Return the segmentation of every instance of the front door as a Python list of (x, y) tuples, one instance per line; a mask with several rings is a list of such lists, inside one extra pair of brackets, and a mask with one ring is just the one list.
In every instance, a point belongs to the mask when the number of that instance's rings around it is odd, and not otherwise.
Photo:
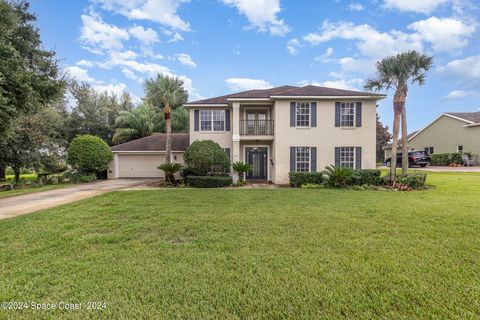
[(250, 164), (252, 168), (251, 171), (247, 172), (246, 177), (247, 179), (260, 180), (267, 180), (267, 147), (246, 147), (245, 150), (246, 159), (246, 163)]

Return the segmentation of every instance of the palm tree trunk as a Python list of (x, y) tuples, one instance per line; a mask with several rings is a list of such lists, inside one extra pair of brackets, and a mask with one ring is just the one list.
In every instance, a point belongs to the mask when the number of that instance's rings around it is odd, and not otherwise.
[[(171, 110), (170, 105), (166, 104), (163, 111), (164, 111), (165, 118), (166, 132), (166, 163), (171, 163)], [(172, 183), (175, 183), (174, 175), (170, 173), (166, 173), (166, 180), (168, 180)]]
[(402, 119), (401, 123), (402, 129), (402, 173), (407, 175), (409, 166), (408, 149), (408, 141), (407, 137), (408, 135), (407, 124), (406, 111), (406, 107), (404, 104), (401, 117)]
[(393, 132), (392, 143), (391, 157), (390, 166), (391, 164), (390, 171), (390, 181), (394, 186), (395, 182), (396, 174), (397, 156), (398, 138), (400, 123), (400, 119), (401, 113), (397, 112), (394, 112)]

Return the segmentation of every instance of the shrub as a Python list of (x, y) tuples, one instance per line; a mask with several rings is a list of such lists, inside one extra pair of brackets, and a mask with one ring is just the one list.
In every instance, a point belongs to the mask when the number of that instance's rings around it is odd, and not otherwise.
[(319, 189), (323, 187), (321, 184), (309, 183), (305, 184), (302, 184), (301, 187), (303, 189)]
[(441, 166), (447, 166), (451, 164), (463, 164), (462, 155), (462, 153), (442, 153), (438, 154), (434, 154), (430, 155), (432, 161), (431, 163), (432, 165)]
[(424, 172), (417, 172), (415, 171), (410, 173), (397, 175), (396, 180), (396, 182), (407, 186), (413, 189), (419, 189), (425, 187), (426, 177), (426, 173)]
[(164, 163), (157, 167), (159, 169), (165, 172), (165, 180), (170, 182), (174, 184), (176, 184), (176, 180), (175, 179), (174, 174), (178, 172), (182, 169), (182, 165), (178, 163)]
[(324, 183), (324, 179), (323, 174), (322, 172), (290, 172), (289, 175), (290, 185), (293, 187), (301, 187), (302, 185), (311, 184), (317, 184), (319, 185)]
[(184, 154), (184, 160), (189, 170), (193, 175), (202, 176), (217, 174), (226, 174), (230, 172), (230, 161), (224, 150), (215, 142), (211, 140), (200, 140), (192, 143), (187, 149)]
[(239, 182), (242, 183), (243, 183), (244, 179), (244, 174), (252, 169), (252, 167), (250, 164), (241, 162), (236, 162), (232, 164), (233, 171), (234, 169), (239, 175)]
[(88, 183), (93, 182), (97, 180), (96, 174), (92, 173), (77, 173), (72, 176), (72, 181), (76, 183)]
[(232, 178), (229, 176), (187, 176), (186, 179), (186, 184), (193, 187), (200, 188), (213, 188), (224, 187), (232, 185)]
[(362, 169), (356, 171), (355, 180), (357, 181), (355, 181), (357, 185), (369, 185), (374, 186), (378, 185), (383, 184), (383, 180), (381, 177), (381, 171), (377, 169)]
[(67, 160), (70, 165), (81, 173), (94, 173), (106, 170), (110, 162), (113, 158), (112, 152), (106, 143), (98, 137), (90, 135), (79, 135), (73, 140), (68, 149), (68, 156)]
[(356, 177), (356, 173), (354, 169), (346, 167), (340, 167), (331, 165), (326, 167), (324, 173), (326, 179), (325, 181), (328, 186), (333, 187), (346, 187), (355, 184)]

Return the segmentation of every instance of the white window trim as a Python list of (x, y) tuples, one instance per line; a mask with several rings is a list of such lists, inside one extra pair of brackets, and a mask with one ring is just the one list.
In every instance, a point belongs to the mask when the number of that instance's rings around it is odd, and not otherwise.
[[(311, 126), (311, 102), (296, 102), (295, 109), (295, 126), (298, 128), (310, 128)], [(300, 103), (306, 103), (304, 104), (308, 105), (308, 125), (299, 125), (298, 122), (298, 108)]]
[[(463, 148), (464, 150), (463, 145), (457, 145), (457, 153), (458, 153), (462, 152), (463, 154)], [(459, 151), (459, 147), (462, 147), (462, 151)]]
[[(352, 129), (356, 127), (356, 103), (354, 102), (348, 101), (344, 101), (346, 102), (340, 102), (340, 127), (343, 128)], [(348, 126), (342, 125), (342, 104), (353, 104), (353, 122), (352, 126)]]
[(307, 148), (308, 150), (308, 171), (306, 171), (307, 172), (312, 172), (311, 168), (312, 164), (312, 147), (306, 146), (298, 146), (296, 147), (295, 148), (295, 172), (305, 172), (305, 171), (298, 171), (298, 164), (297, 153), (298, 148)]
[[(199, 113), (199, 132), (210, 133), (222, 133), (226, 132), (226, 114), (225, 110), (212, 109), (209, 109), (205, 110), (200, 110)], [(223, 112), (224, 117), (223, 124), (224, 122), (223, 128), (225, 129), (221, 130), (213, 130), (214, 126), (214, 122), (213, 113), (215, 111), (219, 111)], [(204, 112), (210, 112), (211, 114), (211, 130), (202, 130), (202, 120), (201, 113)]]
[(342, 153), (341, 148), (352, 148), (353, 150), (353, 164), (351, 168), (353, 169), (357, 169), (356, 166), (357, 159), (356, 158), (356, 147), (350, 146), (341, 146), (340, 149), (340, 159), (339, 166), (342, 167)]

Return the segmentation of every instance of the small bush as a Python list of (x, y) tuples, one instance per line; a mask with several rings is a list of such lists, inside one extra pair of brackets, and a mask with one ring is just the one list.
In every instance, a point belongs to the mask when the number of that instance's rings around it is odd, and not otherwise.
[(211, 140), (199, 140), (193, 142), (187, 149), (184, 154), (184, 159), (186, 166), (190, 169), (188, 169), (193, 175), (204, 176), (216, 174), (220, 174), (224, 175), (230, 172), (230, 161), (224, 150), (215, 142)]
[(357, 185), (368, 185), (375, 186), (383, 184), (383, 180), (381, 177), (381, 171), (377, 169), (362, 169), (356, 171), (355, 181)]
[(323, 187), (324, 186), (320, 184), (308, 183), (306, 184), (302, 184), (301, 187), (303, 189), (319, 189)]
[(322, 172), (291, 172), (289, 173), (290, 185), (293, 187), (301, 187), (302, 185), (311, 184), (316, 184), (320, 185), (324, 183), (324, 179), (323, 174)]
[(110, 162), (113, 158), (113, 153), (105, 142), (98, 137), (90, 135), (79, 135), (73, 140), (68, 149), (68, 156), (67, 160), (70, 165), (79, 172), (84, 173), (94, 173), (103, 171), (107, 169)]
[(425, 172), (412, 172), (410, 173), (397, 175), (396, 180), (396, 182), (409, 187), (413, 189), (420, 189), (425, 187), (426, 177), (427, 176)]
[(224, 187), (232, 185), (232, 178), (229, 176), (187, 176), (186, 179), (186, 184), (193, 187), (200, 188), (215, 188)]
[(72, 179), (75, 183), (88, 183), (93, 182), (97, 180), (96, 174), (93, 173), (85, 174), (80, 173), (73, 176)]
[(438, 154), (434, 154), (430, 155), (431, 159), (431, 164), (437, 166), (448, 166), (452, 164), (463, 164), (462, 155), (462, 153), (440, 153)]
[(355, 184), (356, 178), (356, 173), (354, 169), (346, 167), (340, 167), (331, 165), (326, 167), (324, 172), (326, 184), (331, 187), (346, 187)]

